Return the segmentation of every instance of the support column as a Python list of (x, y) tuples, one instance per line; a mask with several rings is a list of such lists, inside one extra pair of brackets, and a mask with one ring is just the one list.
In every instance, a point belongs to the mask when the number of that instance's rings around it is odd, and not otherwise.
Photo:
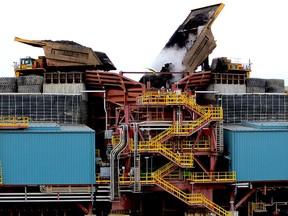
[(127, 194), (121, 194), (120, 200), (116, 201), (118, 202), (113, 202), (112, 205), (111, 214), (110, 212), (109, 216), (129, 216), (130, 214), (131, 209), (133, 209), (131, 197)]

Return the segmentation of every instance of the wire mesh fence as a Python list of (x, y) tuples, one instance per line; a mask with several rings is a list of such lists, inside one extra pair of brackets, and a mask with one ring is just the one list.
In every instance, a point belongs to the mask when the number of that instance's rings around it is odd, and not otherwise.
[(224, 119), (224, 123), (238, 123), (244, 121), (288, 121), (288, 95), (280, 94), (240, 94), (238, 95), (219, 95), (222, 104)]
[(0, 116), (26, 116), (30, 118), (30, 122), (52, 122), (68, 124), (77, 124), (81, 123), (82, 119), (81, 111), (82, 97), (81, 95), (74, 95), (34, 94), (0, 94)]

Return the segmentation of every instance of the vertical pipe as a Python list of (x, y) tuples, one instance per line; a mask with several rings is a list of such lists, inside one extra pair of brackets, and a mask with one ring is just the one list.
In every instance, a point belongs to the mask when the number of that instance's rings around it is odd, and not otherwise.
[(146, 181), (148, 181), (148, 161), (149, 157), (147, 156), (145, 157), (146, 161)]
[(108, 126), (108, 116), (106, 106), (106, 93), (104, 90), (103, 97), (103, 103), (104, 101), (103, 105), (104, 103), (103, 107), (104, 105), (105, 119), (105, 130), (109, 129), (108, 128), (107, 124)]

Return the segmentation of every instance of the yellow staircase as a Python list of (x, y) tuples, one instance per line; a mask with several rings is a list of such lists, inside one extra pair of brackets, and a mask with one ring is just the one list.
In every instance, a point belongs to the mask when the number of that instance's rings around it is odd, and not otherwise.
[[(170, 162), (151, 174), (152, 181), (161, 188), (184, 202), (189, 205), (197, 205), (205, 207), (217, 215), (228, 216), (233, 214), (224, 209), (210, 200), (201, 193), (188, 194), (178, 188), (174, 185), (164, 179), (165, 176), (173, 172), (177, 168), (175, 164), (181, 167), (193, 167), (194, 157), (193, 152), (183, 153), (173, 152), (171, 146), (164, 143), (173, 136), (188, 136), (196, 132), (207, 125), (212, 121), (218, 121), (223, 119), (223, 112), (221, 107), (203, 107), (197, 104), (194, 97), (187, 97), (184, 93), (168, 92), (149, 92), (138, 98), (138, 105), (181, 105), (186, 107), (191, 110), (200, 117), (192, 121), (183, 122), (174, 124), (148, 141), (142, 141), (138, 143), (138, 152), (158, 152), (170, 160)], [(218, 178), (212, 174), (207, 176), (203, 176), (201, 180), (204, 182), (207, 181), (221, 180), (222, 176)], [(196, 180), (200, 178), (196, 173), (193, 177), (191, 174), (191, 179)], [(208, 149), (206, 145), (204, 149)], [(210, 142), (207, 146), (210, 147)]]
[(194, 164), (194, 155), (192, 152), (188, 153), (183, 153), (173, 152), (171, 148), (168, 148), (163, 144), (159, 141), (152, 141), (154, 142), (144, 141), (146, 142), (141, 141), (138, 145), (138, 152), (157, 152), (159, 153), (171, 161), (172, 161), (178, 165), (179, 166), (184, 168), (185, 167), (192, 167)]
[(166, 93), (154, 92), (149, 92), (138, 98), (138, 105), (183, 105), (190, 108), (200, 116), (199, 118), (193, 121), (186, 122), (180, 123), (182, 124), (177, 123), (171, 126), (154, 137), (149, 141), (143, 141), (139, 142), (139, 151), (149, 151), (158, 152), (170, 160), (182, 167), (189, 167), (193, 166), (194, 157), (192, 153), (176, 153), (165, 147), (166, 146), (161, 144), (163, 143), (173, 136), (188, 136), (194, 133), (202, 128), (214, 120), (219, 120), (223, 118), (223, 113), (221, 107), (202, 107), (195, 103), (194, 97), (188, 97), (182, 93), (179, 94), (171, 92)]
[(139, 97), (137, 101), (139, 105), (183, 105), (195, 112), (199, 115), (204, 115), (208, 113), (206, 112), (211, 112), (211, 117), (215, 120), (219, 119), (219, 120), (223, 119), (223, 115), (222, 108), (220, 107), (206, 107), (198, 105), (195, 101), (195, 97), (193, 96), (188, 97), (184, 94), (186, 93), (166, 92), (146, 92), (144, 95)]
[(226, 210), (207, 198), (203, 194), (199, 193), (188, 194), (184, 192), (172, 184), (167, 181), (164, 180), (163, 177), (172, 171), (173, 173), (173, 164), (170, 162), (159, 169), (152, 174), (153, 178), (154, 179), (156, 184), (164, 190), (176, 197), (184, 202), (189, 205), (197, 205), (202, 206), (208, 209), (212, 212), (218, 215), (223, 216), (230, 216), (233, 214), (232, 213)]

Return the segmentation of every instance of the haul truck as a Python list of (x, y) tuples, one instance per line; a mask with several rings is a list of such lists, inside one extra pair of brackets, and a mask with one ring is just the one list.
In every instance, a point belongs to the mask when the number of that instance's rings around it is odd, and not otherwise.
[(33, 74), (41, 75), (45, 72), (55, 72), (59, 71), (64, 72), (74, 71), (97, 70), (102, 70), (104, 71), (117, 70), (106, 54), (102, 52), (94, 51), (90, 48), (81, 45), (72, 41), (62, 41), (40, 40), (32, 40), (22, 39), (15, 36), (15, 41), (17, 41), (25, 44), (44, 49), (45, 56), (40, 56), (37, 60), (30, 57), (21, 58), (19, 67), (15, 67), (15, 73), (16, 77)]

